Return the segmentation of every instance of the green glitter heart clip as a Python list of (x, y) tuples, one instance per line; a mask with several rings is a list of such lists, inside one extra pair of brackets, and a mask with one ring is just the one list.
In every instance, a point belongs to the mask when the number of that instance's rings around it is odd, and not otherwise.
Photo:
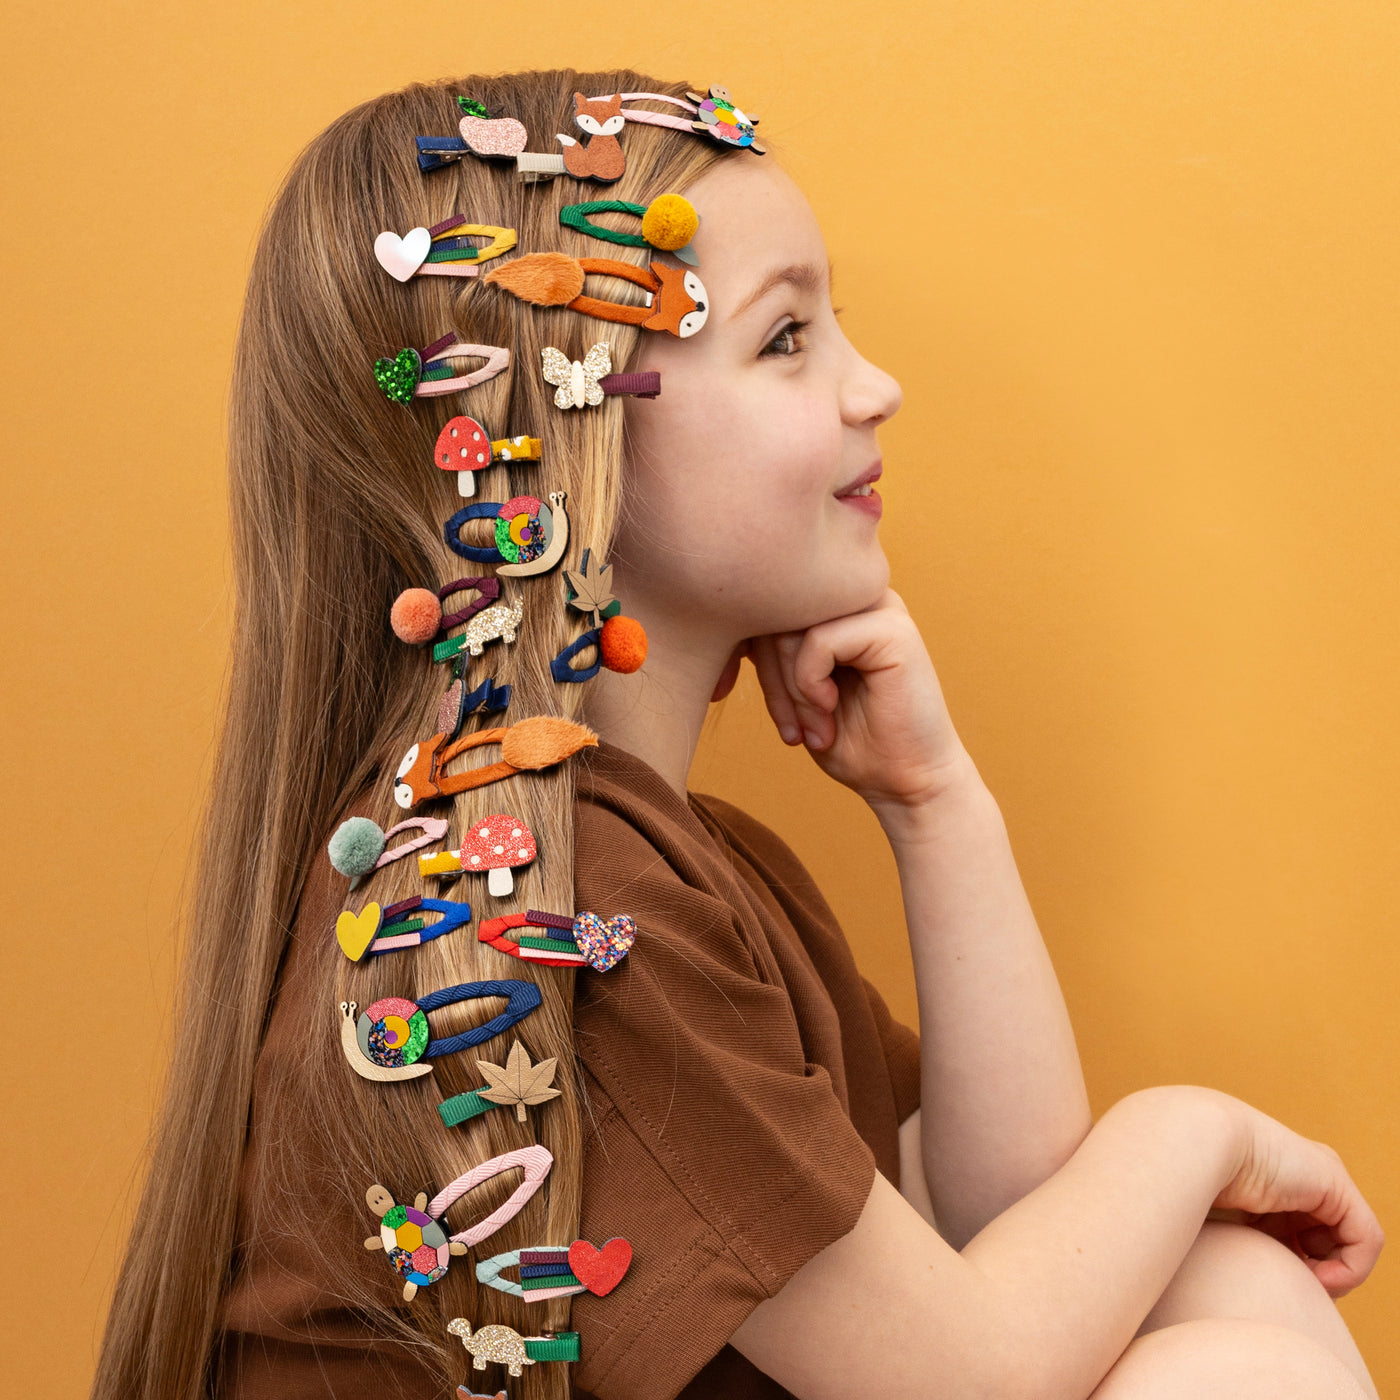
[[(389, 401), (409, 406), (415, 398), (438, 396), (469, 389), (494, 377), (509, 367), (511, 358), (509, 349), (493, 346), (459, 344), (455, 332), (450, 332), (421, 351), (411, 348), (403, 348), (394, 357), (381, 357), (375, 361), (373, 371), (376, 382)], [(451, 361), (474, 358), (486, 360), (481, 367), (465, 375), (456, 374)]]

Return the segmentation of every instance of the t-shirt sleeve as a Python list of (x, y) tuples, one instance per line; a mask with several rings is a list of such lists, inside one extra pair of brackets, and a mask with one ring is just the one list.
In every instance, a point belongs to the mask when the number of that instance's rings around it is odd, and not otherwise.
[(718, 1351), (757, 1304), (776, 1293), (805, 1262), (852, 1229), (875, 1182), (875, 1158), (846, 1113), (825, 1068), (807, 1062), (791, 1000), (746, 922), (752, 914), (688, 882), (683, 852), (662, 853), (642, 833), (608, 809), (584, 803), (578, 807), (575, 882), (579, 905), (606, 916), (625, 910), (637, 921), (637, 942), (629, 956), (605, 976), (580, 979), (576, 996), (576, 1042), (588, 1092), (581, 1229), (595, 1243), (619, 1234), (631, 1240), (635, 1257), (626, 1279), (608, 1296), (579, 1295), (571, 1314), (582, 1339), (574, 1383), (602, 1400), (670, 1400)]
[(861, 977), (879, 1033), (894, 1093), (898, 1123), (902, 1124), (921, 1106), (921, 1068), (920, 1051), (921, 1041), (919, 1033), (894, 1018), (881, 994), (867, 978)]

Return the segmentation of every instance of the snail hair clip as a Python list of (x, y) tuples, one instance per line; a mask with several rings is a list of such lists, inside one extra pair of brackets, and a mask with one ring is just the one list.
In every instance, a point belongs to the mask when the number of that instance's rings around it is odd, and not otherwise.
[[(542, 306), (562, 306), (597, 319), (640, 326), (645, 330), (666, 331), (684, 339), (701, 330), (707, 318), (708, 293), (695, 272), (654, 262), (647, 267), (611, 259), (591, 258), (576, 259), (556, 251), (518, 257), (486, 274), (481, 281), (497, 286), (526, 302)], [(646, 305), (636, 306), (610, 302), (583, 294), (586, 275), (610, 275), (633, 283), (647, 293)]]
[[(396, 772), (395, 801), (405, 810), (423, 801), (448, 796), (483, 786), (525, 771), (535, 771), (556, 765), (587, 747), (597, 746), (598, 736), (585, 727), (559, 716), (531, 716), (511, 726), (484, 729), (449, 743), (447, 734), (440, 732), (408, 749)], [(460, 754), (480, 745), (500, 744), (501, 760), (493, 764), (447, 776), (442, 772), (446, 764)]]
[[(536, 496), (521, 495), (504, 502), (476, 502), (455, 512), (444, 525), (444, 541), (455, 553), (473, 562), (498, 564), (497, 576), (522, 577), (548, 572), (561, 562), (569, 540), (569, 521), (564, 505), (568, 493), (558, 491), (549, 493), (547, 506)], [(461, 528), (471, 520), (493, 519), (494, 544), (489, 546), (468, 545), (460, 539)]]
[[(689, 244), (699, 226), (699, 217), (690, 201), (680, 194), (669, 193), (659, 196), (648, 205), (618, 200), (602, 200), (566, 205), (559, 213), (559, 222), (587, 236), (624, 246), (651, 247), (670, 253), (692, 266), (698, 265), (698, 259)], [(641, 218), (641, 234), (622, 231), (593, 223), (591, 215), (608, 212), (631, 214)]]
[[(377, 1183), (366, 1190), (365, 1202), (381, 1222), (379, 1234), (364, 1240), (365, 1250), (382, 1250), (397, 1273), (404, 1279), (403, 1297), (410, 1302), (418, 1290), (435, 1282), (447, 1273), (451, 1257), (465, 1255), (471, 1247), (488, 1237), (515, 1216), (540, 1187), (553, 1165), (553, 1155), (541, 1145), (533, 1144), (489, 1159), (456, 1179), (429, 1202), (425, 1193), (418, 1193), (411, 1207), (400, 1205), (385, 1187)], [(503, 1205), (469, 1229), (448, 1235), (440, 1220), (447, 1210), (472, 1188), (513, 1168), (523, 1169), (524, 1179)]]
[[(357, 1015), (356, 1002), (340, 1002), (342, 1051), (355, 1072), (368, 1080), (387, 1082), (417, 1078), (432, 1072), (430, 1060), (474, 1047), (516, 1025), (541, 1004), (541, 992), (534, 982), (510, 979), (459, 984), (412, 1000), (393, 996), (381, 998)], [(507, 1008), (489, 1021), (453, 1036), (432, 1039), (426, 1014), (451, 1004), (488, 997), (506, 997)]]
[[(337, 941), (342, 951), (352, 962), (420, 945), (433, 940), (469, 923), (472, 917), (471, 904), (454, 901), (444, 901), (415, 896), (382, 908), (375, 902), (367, 903), (358, 913), (346, 909), (338, 916), (335, 927)], [(421, 915), (436, 912), (442, 917), (428, 924)]]
[[(374, 378), (390, 401), (407, 406), (416, 398), (439, 396), (472, 388), (491, 379), (509, 367), (511, 357), (508, 349), (494, 346), (458, 344), (455, 332), (450, 332), (423, 350), (404, 348), (394, 357), (380, 357), (374, 363)], [(448, 361), (483, 357), (488, 363), (467, 375), (456, 375)]]
[(543, 1361), (577, 1362), (580, 1356), (579, 1333), (575, 1331), (547, 1332), (539, 1336), (524, 1336), (504, 1324), (492, 1324), (474, 1329), (466, 1318), (455, 1318), (448, 1323), (447, 1331), (461, 1339), (464, 1346), (473, 1359), (473, 1370), (485, 1370), (489, 1361), (507, 1366), (509, 1376), (520, 1377), (523, 1373), (523, 1367)]
[(465, 499), (475, 494), (475, 472), (497, 463), (531, 463), (540, 461), (542, 447), (540, 439), (526, 435), (492, 440), (484, 427), (476, 420), (466, 416), (458, 416), (449, 420), (440, 433), (434, 449), (434, 461), (440, 470), (457, 472), (458, 494)]
[[(357, 886), (361, 878), (390, 863), (439, 840), (447, 833), (446, 819), (424, 817), (406, 819), (385, 831), (369, 818), (352, 816), (340, 825), (328, 844), (327, 850), (333, 868), (352, 879), (351, 890)], [(411, 829), (420, 829), (423, 835), (387, 849), (388, 838)]]
[(561, 410), (597, 406), (608, 395), (631, 395), (641, 398), (654, 399), (660, 395), (661, 379), (659, 371), (612, 374), (610, 347), (603, 341), (591, 346), (583, 361), (572, 361), (555, 347), (546, 347), (541, 350), (543, 377), (548, 384), (556, 387), (555, 406)]
[(421, 877), (470, 873), (488, 874), (488, 893), (494, 897), (503, 899), (513, 893), (514, 881), (512, 871), (532, 862), (537, 854), (537, 843), (528, 825), (521, 818), (499, 813), (482, 817), (466, 833), (459, 850), (438, 853), (426, 858), (420, 857), (418, 870)]
[[(522, 960), (560, 967), (588, 965), (598, 972), (607, 972), (626, 956), (636, 940), (636, 921), (624, 914), (605, 920), (590, 911), (583, 911), (572, 918), (534, 910), (482, 920), (478, 930), (479, 940)], [(528, 930), (523, 934), (512, 932), (520, 929)]]
[(497, 1107), (504, 1106), (514, 1107), (518, 1121), (526, 1121), (526, 1107), (539, 1105), (561, 1095), (561, 1091), (551, 1086), (558, 1061), (553, 1057), (533, 1064), (520, 1041), (515, 1040), (504, 1067), (485, 1060), (476, 1060), (477, 1069), (489, 1080), (482, 1088), (453, 1096), (437, 1107), (444, 1126), (452, 1127)]
[[(473, 277), (478, 275), (479, 265), (514, 248), (517, 243), (517, 231), (509, 228), (470, 223), (459, 214), (429, 227), (417, 227), (402, 237), (392, 231), (380, 232), (373, 246), (377, 262), (397, 280), (405, 283), (416, 275)], [(491, 240), (482, 247), (470, 242), (475, 236)]]
[[(530, 1303), (587, 1291), (601, 1297), (612, 1291), (625, 1275), (632, 1261), (633, 1253), (630, 1243), (622, 1237), (613, 1237), (599, 1249), (586, 1240), (578, 1240), (569, 1246), (542, 1246), (506, 1252), (478, 1262), (476, 1268), (477, 1281)], [(520, 1282), (501, 1278), (502, 1270), (516, 1266), (520, 1272)]]

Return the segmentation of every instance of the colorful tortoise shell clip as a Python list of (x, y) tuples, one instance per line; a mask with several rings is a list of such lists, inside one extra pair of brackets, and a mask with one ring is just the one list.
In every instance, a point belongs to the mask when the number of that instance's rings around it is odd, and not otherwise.
[[(455, 332), (450, 332), (421, 351), (405, 347), (394, 357), (381, 357), (374, 363), (374, 378), (391, 402), (409, 406), (415, 397), (426, 398), (470, 389), (489, 380), (506, 369), (510, 363), (510, 350), (501, 347), (458, 344)], [(455, 375), (448, 361), (483, 357), (488, 363), (467, 375)]]
[[(430, 227), (417, 227), (402, 237), (392, 231), (380, 232), (373, 247), (377, 261), (397, 281), (406, 282), (416, 275), (477, 277), (480, 264), (510, 251), (517, 243), (516, 229), (470, 223), (462, 215), (454, 215)], [(490, 239), (483, 247), (469, 242), (472, 237)]]
[[(497, 286), (524, 301), (541, 306), (562, 306), (597, 319), (635, 325), (647, 330), (665, 331), (682, 338), (693, 336), (703, 327), (708, 315), (708, 293), (695, 272), (653, 262), (647, 267), (611, 259), (591, 258), (576, 259), (557, 251), (520, 256), (485, 275), (481, 281)], [(585, 278), (589, 274), (613, 276), (633, 283), (647, 293), (646, 304), (638, 306), (606, 301), (583, 294)]]
[[(419, 1288), (431, 1285), (447, 1273), (451, 1256), (462, 1256), (514, 1217), (539, 1188), (553, 1165), (552, 1153), (540, 1145), (534, 1144), (494, 1156), (456, 1179), (430, 1201), (420, 1192), (411, 1208), (399, 1204), (385, 1187), (377, 1183), (366, 1190), (366, 1203), (381, 1222), (379, 1234), (364, 1240), (365, 1250), (383, 1250), (396, 1272), (404, 1279), (403, 1297), (410, 1302)], [(505, 1203), (476, 1225), (448, 1236), (440, 1219), (455, 1202), (473, 1188), (511, 1169), (523, 1169), (523, 1180)]]

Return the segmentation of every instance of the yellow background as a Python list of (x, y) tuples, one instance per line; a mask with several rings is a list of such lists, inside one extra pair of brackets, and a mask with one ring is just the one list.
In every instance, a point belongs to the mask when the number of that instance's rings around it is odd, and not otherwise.
[[(826, 228), (849, 334), (903, 382), (907, 404), (885, 433), (886, 543), (899, 586), (923, 627), (958, 727), (1000, 803), (1075, 1021), (1095, 1111), (1151, 1082), (1202, 1082), (1237, 1095), (1339, 1150), (1385, 1224), (1396, 1225), (1397, 748), (1397, 354), (1400, 11), (1360, 0), (937, 0), (858, 8), (825, 0), (731, 6), (358, 0), (143, 3), (5, 7), (4, 390), (5, 809), (10, 819), (6, 936), (4, 1376), (9, 1393), (45, 1400), (86, 1388), (168, 1039), (173, 960), (170, 921), (207, 765), (229, 624), (221, 428), (235, 322), (255, 228), (279, 177), (303, 142), (348, 105), (413, 78), (531, 66), (630, 64), (693, 81), (726, 83), (781, 145)], [(892, 861), (864, 807), (778, 743), (747, 687), (720, 715), (696, 765), (695, 784), (739, 801), (779, 829), (819, 874), (867, 970), (907, 1021), (916, 1011)], [(1400, 1386), (1395, 1261), (1384, 1256), (1371, 1281), (1341, 1304), (1383, 1394)]]

